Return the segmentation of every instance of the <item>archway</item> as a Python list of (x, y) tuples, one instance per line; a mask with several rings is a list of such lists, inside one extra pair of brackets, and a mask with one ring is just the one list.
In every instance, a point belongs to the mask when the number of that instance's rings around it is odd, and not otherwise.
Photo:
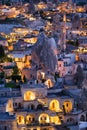
[(25, 91), (24, 98), (25, 101), (34, 100), (35, 98), (35, 94), (31, 91), (27, 91), (26, 93)]
[(63, 104), (63, 108), (65, 113), (70, 113), (72, 111), (73, 105), (72, 107), (72, 102), (70, 101), (65, 101)]
[(26, 120), (26, 124), (28, 124), (33, 123), (35, 119), (34, 115), (27, 115)]
[(85, 121), (85, 117), (86, 116), (82, 115), (81, 114), (80, 121)]
[(28, 110), (31, 110), (31, 108), (29, 104), (28, 106)]
[(44, 113), (40, 115), (39, 118), (39, 123), (43, 124), (48, 123), (50, 122), (49, 117), (49, 115), (45, 113)]
[(18, 108), (21, 109), (22, 108), (22, 104), (20, 103), (18, 103)]
[(43, 109), (43, 105), (42, 104), (38, 104), (37, 109), (38, 110), (39, 110)]
[(31, 105), (31, 110), (34, 110), (35, 108), (35, 107), (32, 103)]
[(20, 125), (25, 124), (24, 116), (20, 115), (18, 115), (17, 118), (17, 123)]
[(74, 124), (74, 119), (73, 118), (69, 118), (68, 120), (67, 118), (67, 123), (70, 124)]
[(58, 100), (52, 100), (49, 105), (49, 109), (53, 111), (57, 111), (56, 112), (60, 111), (59, 102)]

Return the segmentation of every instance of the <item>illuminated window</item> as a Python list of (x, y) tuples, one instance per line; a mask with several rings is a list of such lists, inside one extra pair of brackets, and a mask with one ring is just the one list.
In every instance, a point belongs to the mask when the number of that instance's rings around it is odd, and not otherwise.
[(49, 123), (50, 122), (49, 117), (49, 115), (45, 113), (44, 113), (40, 115), (39, 118), (39, 123)]
[(63, 104), (66, 114), (67, 113), (71, 112), (73, 107), (72, 104), (72, 102), (70, 101), (65, 101)]
[(68, 103), (66, 105), (68, 108)]
[(33, 123), (35, 119), (34, 115), (30, 114), (31, 115), (27, 115), (26, 120), (26, 124), (28, 124)]
[(56, 124), (61, 124), (61, 121), (59, 117), (55, 115), (56, 116), (51, 116), (50, 118), (50, 122)]
[(21, 115), (19, 118), (19, 124), (22, 120)]
[(61, 111), (59, 105), (59, 101), (57, 100), (52, 100), (49, 105), (49, 109), (53, 111), (57, 111), (55, 112)]
[(55, 103), (53, 101), (52, 106), (54, 109), (55, 107)]
[(26, 93), (25, 91), (24, 98), (25, 101), (31, 100), (34, 100), (35, 98), (35, 94), (33, 92), (29, 91), (27, 91)]
[(20, 115), (18, 116), (17, 117), (17, 123), (20, 125), (25, 123), (24, 118), (24, 116)]

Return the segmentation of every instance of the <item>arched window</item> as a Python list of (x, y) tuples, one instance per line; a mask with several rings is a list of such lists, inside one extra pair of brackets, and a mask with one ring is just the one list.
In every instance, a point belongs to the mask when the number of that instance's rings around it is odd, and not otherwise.
[(62, 110), (60, 110), (59, 101), (57, 100), (52, 100), (49, 105), (49, 109), (57, 112), (60, 111)]
[(21, 115), (19, 118), (19, 124), (22, 120)]
[(29, 124), (34, 122), (35, 120), (35, 119), (34, 115), (30, 114), (31, 115), (27, 115), (26, 120), (26, 124)]
[(73, 118), (69, 118), (68, 120), (67, 118), (67, 123), (70, 124), (74, 124), (74, 119)]
[(45, 124), (43, 123), (49, 123), (50, 122), (49, 117), (49, 115), (45, 113), (44, 113), (40, 115), (39, 118), (39, 123)]
[(31, 105), (31, 110), (34, 110), (35, 108), (35, 107), (32, 103)]
[(52, 106), (54, 110), (55, 108), (55, 103), (53, 101)]
[(72, 111), (73, 105), (72, 107), (72, 102), (70, 101), (65, 101), (63, 104), (63, 108), (66, 113), (70, 113)]
[(25, 91), (24, 98), (25, 101), (34, 100), (35, 98), (35, 94), (31, 91), (27, 91), (26, 93)]
[(51, 116), (50, 117), (50, 122), (57, 125), (60, 124), (61, 124), (61, 120), (60, 120), (59, 116), (55, 115)]
[(20, 115), (18, 115), (17, 118), (17, 123), (20, 125), (25, 123), (24, 118), (24, 116)]
[(20, 103), (18, 103), (18, 108), (21, 109), (22, 108), (22, 104)]
[(43, 108), (42, 104), (38, 104), (37, 109), (37, 110), (42, 109), (43, 109)]
[(86, 116), (82, 115), (81, 114), (80, 121), (85, 121), (85, 117)]

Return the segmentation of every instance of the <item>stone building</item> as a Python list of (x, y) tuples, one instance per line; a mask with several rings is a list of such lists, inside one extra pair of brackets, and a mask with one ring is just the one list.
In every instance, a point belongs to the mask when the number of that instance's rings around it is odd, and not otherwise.
[(54, 130), (57, 128), (54, 126), (57, 126), (65, 124), (75, 124), (79, 121), (82, 120), (80, 121), (86, 120), (86, 111), (84, 111), (84, 112), (80, 109), (77, 110), (76, 103), (75, 99), (71, 97), (68, 93), (66, 95), (63, 91), (61, 87), (61, 89), (58, 88), (60, 87), (59, 85), (55, 86), (55, 85), (51, 88), (47, 88), (47, 86), (41, 83), (37, 83), (36, 81), (32, 80), (25, 84), (22, 84), (20, 89), (12, 89), (14, 90), (8, 89), (7, 90), (4, 88), (0, 89), (0, 113), (0, 129), (3, 130), (9, 130), (7, 129), (14, 130)]

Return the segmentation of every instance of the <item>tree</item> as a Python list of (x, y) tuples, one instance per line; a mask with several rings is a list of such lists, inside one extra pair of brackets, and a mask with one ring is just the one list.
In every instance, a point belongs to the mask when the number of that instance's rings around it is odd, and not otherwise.
[(4, 58), (5, 62), (12, 62), (12, 58), (10, 58), (7, 56), (5, 56), (5, 60)]
[(5, 4), (5, 0), (2, 0), (2, 4)]
[(5, 77), (5, 73), (3, 72), (1, 72), (0, 75), (0, 79), (3, 79)]
[(5, 4), (9, 6), (11, 5), (10, 2), (11, 4), (11, 0), (2, 0), (2, 4)]
[(77, 70), (77, 71), (74, 77), (75, 81), (76, 85), (77, 83), (78, 88), (81, 88), (82, 87), (82, 83), (84, 78), (83, 71), (80, 65), (78, 65)]
[(75, 44), (78, 48), (79, 45), (79, 42), (77, 38)]
[(23, 80), (25, 84), (27, 81), (27, 80), (24, 74)]
[(14, 66), (12, 75), (19, 75), (19, 70), (17, 66)]
[(5, 54), (4, 49), (2, 45), (0, 45), (0, 59), (4, 58), (5, 56)]
[(16, 82), (16, 81), (20, 81), (21, 80), (21, 76), (19, 74), (19, 70), (17, 66), (16, 65), (13, 69), (12, 78), (12, 80)]

